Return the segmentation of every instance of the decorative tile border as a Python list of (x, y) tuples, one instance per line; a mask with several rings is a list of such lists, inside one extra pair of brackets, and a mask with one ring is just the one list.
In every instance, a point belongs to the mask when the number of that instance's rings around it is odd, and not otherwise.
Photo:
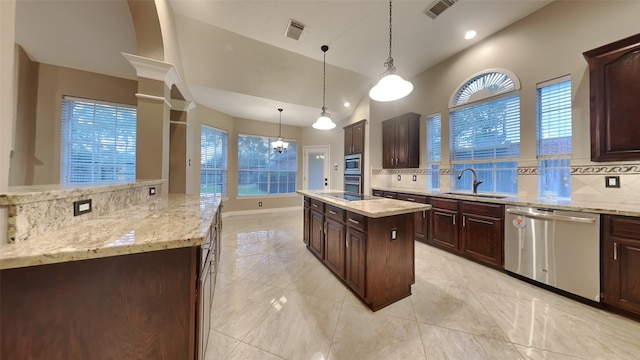
[(452, 170), (449, 168), (440, 168), (440, 175), (450, 175), (452, 174)]
[(416, 169), (372, 169), (372, 175), (426, 175), (430, 174), (430, 170), (422, 168)]
[(600, 165), (596, 166), (590, 165), (585, 166), (571, 166), (571, 175), (588, 175), (611, 174), (640, 174), (640, 165)]
[(538, 175), (538, 168), (536, 167), (518, 167), (518, 175)]

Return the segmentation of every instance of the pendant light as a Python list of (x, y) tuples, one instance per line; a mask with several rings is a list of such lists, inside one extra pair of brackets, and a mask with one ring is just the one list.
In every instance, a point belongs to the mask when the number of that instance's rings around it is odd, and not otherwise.
[(413, 84), (410, 82), (395, 74), (396, 69), (393, 63), (392, 52), (392, 1), (390, 0), (389, 3), (389, 56), (384, 65), (387, 69), (380, 75), (381, 78), (377, 84), (370, 90), (369, 95), (370, 98), (376, 101), (384, 102), (397, 100), (406, 96), (412, 92), (413, 88)]
[(281, 108), (276, 109), (280, 112), (279, 125), (279, 135), (277, 141), (272, 142), (271, 144), (275, 152), (282, 153), (287, 151), (289, 144), (286, 142), (284, 142), (281, 133), (281, 123), (282, 113), (283, 109)]
[(323, 104), (321, 114), (317, 120), (312, 126), (313, 128), (321, 130), (327, 130), (335, 128), (336, 124), (331, 120), (330, 115), (326, 110), (325, 103), (326, 79), (326, 52), (330, 48), (326, 45), (322, 45), (321, 48), (324, 54), (323, 69)]

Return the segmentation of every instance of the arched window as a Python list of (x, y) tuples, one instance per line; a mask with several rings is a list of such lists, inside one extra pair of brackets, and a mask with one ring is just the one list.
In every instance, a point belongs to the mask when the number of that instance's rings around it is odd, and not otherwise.
[(457, 178), (461, 171), (468, 168), (475, 170), (478, 181), (482, 180), (482, 184), (478, 187), (478, 192), (517, 194), (517, 161), (520, 150), (520, 104), (519, 93), (520, 83), (515, 75), (505, 70), (492, 69), (473, 76), (461, 84), (450, 100), (450, 133), (451, 161), (453, 170), (452, 189), (459, 190), (472, 190), (472, 172), (464, 172), (461, 179)]

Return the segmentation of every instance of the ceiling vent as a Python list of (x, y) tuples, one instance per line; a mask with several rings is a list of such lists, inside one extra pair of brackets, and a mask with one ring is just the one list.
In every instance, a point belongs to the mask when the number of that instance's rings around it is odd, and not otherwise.
[(305, 25), (295, 20), (289, 20), (285, 33), (286, 36), (295, 40), (299, 39), (301, 34), (304, 29)]
[(447, 9), (457, 2), (459, 0), (437, 0), (430, 4), (431, 5), (424, 10), (424, 13), (431, 18), (434, 19)]

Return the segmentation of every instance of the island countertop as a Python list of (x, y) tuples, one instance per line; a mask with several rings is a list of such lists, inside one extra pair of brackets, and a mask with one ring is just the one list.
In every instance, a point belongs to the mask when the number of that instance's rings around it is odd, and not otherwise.
[(179, 195), (165, 195), (153, 200), (74, 225), (40, 235), (27, 241), (0, 246), (0, 269), (5, 269), (82, 260), (202, 245), (212, 222), (217, 213), (221, 198), (217, 196)]
[(343, 191), (327, 190), (298, 190), (297, 193), (352, 212), (372, 218), (377, 218), (415, 212), (431, 209), (431, 205), (427, 204), (374, 197), (370, 197), (363, 200), (345, 200), (329, 195), (336, 193), (343, 193)]

